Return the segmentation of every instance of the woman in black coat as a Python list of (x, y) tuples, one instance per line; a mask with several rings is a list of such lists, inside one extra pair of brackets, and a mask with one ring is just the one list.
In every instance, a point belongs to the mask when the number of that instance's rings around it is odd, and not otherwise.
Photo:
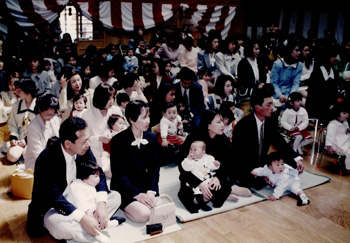
[(190, 172), (186, 172), (179, 164), (180, 175), (179, 179), (181, 184), (180, 190), (178, 194), (179, 198), (188, 211), (192, 213), (198, 213), (199, 205), (194, 202), (194, 194), (192, 188), (199, 187), (205, 199), (212, 202), (214, 207), (221, 207), (224, 203), (231, 193), (241, 196), (250, 196), (251, 192), (247, 189), (236, 186), (231, 187), (231, 183), (228, 178), (228, 170), (229, 172), (232, 158), (230, 154), (231, 143), (228, 138), (224, 135), (224, 125), (222, 116), (219, 112), (212, 110), (206, 110), (202, 116), (199, 127), (186, 138), (185, 142), (181, 148), (181, 158), (183, 159), (187, 157), (192, 142), (197, 140), (204, 141), (206, 145), (206, 153), (213, 156), (218, 161), (221, 163), (220, 168), (219, 168), (209, 184), (204, 183)]

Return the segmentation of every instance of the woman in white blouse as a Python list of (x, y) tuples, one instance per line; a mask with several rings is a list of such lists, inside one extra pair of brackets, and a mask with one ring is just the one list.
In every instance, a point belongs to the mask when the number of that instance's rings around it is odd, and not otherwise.
[(27, 147), (24, 153), (25, 168), (34, 168), (36, 160), (40, 153), (46, 148), (47, 142), (50, 138), (55, 136), (58, 137), (59, 135), (60, 120), (57, 114), (59, 106), (58, 98), (51, 94), (45, 94), (45, 95), (38, 97), (36, 102), (35, 111), (37, 115), (27, 128)]
[(101, 160), (103, 149), (102, 143), (108, 144), (111, 138), (104, 135), (105, 131), (109, 128), (107, 123), (108, 119), (112, 114), (116, 114), (122, 116), (122, 112), (118, 106), (113, 105), (114, 101), (115, 89), (107, 83), (100, 83), (96, 88), (94, 92), (94, 96), (92, 102), (92, 107), (84, 113), (82, 117), (88, 125), (90, 132), (90, 143), (91, 149), (99, 165), (104, 171), (107, 177), (111, 177), (110, 169), (110, 165), (106, 166), (102, 164)]
[(34, 110), (36, 102), (37, 88), (35, 82), (29, 78), (26, 78), (19, 81), (15, 81), (16, 93), (20, 99), (12, 105), (12, 109), (11, 114), (9, 118), (10, 142), (10, 148), (8, 149), (7, 156), (7, 161), (14, 163), (18, 161), (22, 155), (24, 150), (27, 145), (26, 139), (27, 135), (27, 127), (30, 123), (37, 116)]

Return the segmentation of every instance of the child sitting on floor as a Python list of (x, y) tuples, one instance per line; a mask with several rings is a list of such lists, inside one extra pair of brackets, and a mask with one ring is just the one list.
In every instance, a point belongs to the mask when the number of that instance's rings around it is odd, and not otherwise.
[[(194, 141), (191, 145), (188, 157), (182, 161), (181, 165), (184, 171), (190, 172), (203, 182), (209, 183), (214, 176), (215, 176), (216, 172), (220, 167), (220, 162), (216, 160), (213, 156), (206, 154), (206, 144), (202, 141)], [(196, 201), (200, 208), (204, 211), (209, 211), (213, 209), (209, 206), (208, 206), (206, 201), (199, 187), (194, 187), (196, 188), (192, 188)], [(230, 189), (223, 191), (223, 194), (227, 192), (228, 196), (227, 200), (238, 201), (238, 198), (231, 194), (230, 193)], [(217, 192), (220, 193), (220, 188)], [(212, 196), (218, 195), (216, 196), (220, 195), (216, 194)]]
[(158, 140), (161, 144), (162, 147), (168, 147), (169, 143), (171, 145), (182, 145), (184, 141), (178, 134), (178, 130), (182, 136), (184, 135), (183, 128), (182, 120), (179, 114), (178, 113), (176, 104), (172, 102), (168, 102), (163, 108), (163, 116), (160, 122), (160, 136)]
[(294, 151), (298, 152), (301, 156), (303, 154), (302, 147), (312, 142), (313, 139), (309, 131), (307, 131), (308, 122), (309, 122), (308, 118), (308, 114), (306, 110), (302, 106), (302, 95), (298, 92), (294, 92), (289, 95), (287, 102), (287, 109), (283, 112), (281, 120), (281, 124), (284, 129), (287, 130), (287, 134), (293, 138), (294, 138), (293, 147)]
[[(97, 205), (97, 198), (98, 194), (96, 188), (100, 181), (100, 169), (98, 165), (93, 161), (88, 160), (81, 163), (77, 164), (77, 179), (73, 180), (71, 184), (68, 186), (63, 194), (67, 201), (71, 203), (79, 210), (83, 211), (86, 215), (93, 216), (95, 212)], [(124, 218), (116, 217), (112, 217), (108, 223), (108, 227), (114, 227), (126, 221)], [(102, 242), (106, 242), (110, 239), (105, 234), (101, 233), (95, 237), (97, 241)]]
[(349, 115), (349, 108), (340, 103), (334, 106), (332, 110), (334, 114), (334, 119), (330, 121), (327, 127), (326, 140), (326, 145), (328, 154), (332, 154), (335, 152), (339, 152), (345, 154), (346, 158), (345, 159), (345, 166), (349, 174), (350, 172), (350, 133), (348, 121)]
[(268, 155), (267, 159), (267, 163), (264, 167), (260, 167), (256, 168), (251, 172), (255, 177), (260, 176), (268, 178), (270, 183), (274, 186), (273, 194), (268, 196), (269, 200), (273, 201), (278, 199), (282, 196), (284, 192), (288, 190), (290, 191), (299, 197), (297, 204), (298, 206), (307, 205), (310, 203), (309, 199), (301, 188), (300, 182), (300, 178), (298, 176), (298, 170), (297, 170), (286, 164), (284, 164), (283, 158), (281, 154), (277, 152), (273, 152)]
[(79, 117), (81, 118), (84, 112), (87, 111), (86, 107), (87, 99), (84, 95), (80, 94), (78, 94), (73, 97), (73, 108), (70, 117)]
[[(117, 134), (122, 131), (126, 129), (127, 127), (125, 118), (121, 116), (116, 114), (112, 114), (109, 118), (107, 122), (108, 126), (108, 129), (104, 132), (103, 136), (104, 136), (110, 139)], [(110, 165), (110, 144), (111, 142), (107, 143), (102, 143), (103, 149), (104, 150), (101, 154), (101, 167), (104, 172), (105, 172), (106, 176), (107, 177), (111, 178)]]
[(116, 102), (117, 104), (120, 108), (123, 115), (124, 117), (125, 115), (125, 111), (126, 105), (130, 102), (130, 98), (128, 94), (126, 93), (118, 93), (117, 96)]

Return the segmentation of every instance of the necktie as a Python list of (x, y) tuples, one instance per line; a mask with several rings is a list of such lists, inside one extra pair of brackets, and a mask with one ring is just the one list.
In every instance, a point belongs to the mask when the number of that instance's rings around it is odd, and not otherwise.
[(148, 145), (148, 140), (144, 139), (134, 139), (136, 140), (132, 142), (131, 145), (132, 146), (138, 146), (138, 148), (140, 148), (140, 144), (146, 145), (147, 143)]
[(264, 124), (263, 122), (260, 128), (259, 144), (259, 158), (260, 160), (263, 145), (264, 131)]
[(184, 90), (183, 100), (184, 106), (187, 106), (188, 104), (188, 100), (187, 89)]

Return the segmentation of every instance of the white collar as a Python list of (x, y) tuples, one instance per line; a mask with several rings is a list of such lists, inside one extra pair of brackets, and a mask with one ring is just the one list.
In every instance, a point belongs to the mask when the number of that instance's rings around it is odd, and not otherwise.
[(297, 63), (291, 64), (291, 65), (286, 63), (284, 60), (284, 58), (281, 58), (281, 60), (284, 66), (287, 67), (292, 66), (290, 67), (297, 68)]
[(334, 73), (332, 68), (331, 67), (329, 75), (325, 67), (323, 66), (320, 67), (322, 73), (325, 80), (326, 81), (330, 78), (334, 79)]

